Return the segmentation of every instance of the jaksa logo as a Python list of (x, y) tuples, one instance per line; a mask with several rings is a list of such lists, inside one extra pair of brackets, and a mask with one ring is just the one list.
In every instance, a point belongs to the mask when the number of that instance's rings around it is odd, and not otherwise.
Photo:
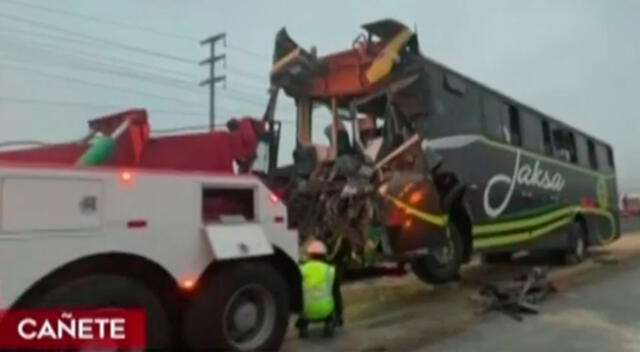
[[(521, 166), (521, 154), (518, 150), (514, 170), (512, 175), (498, 174), (492, 177), (489, 181), (484, 191), (483, 201), (485, 211), (489, 217), (494, 218), (498, 216), (505, 210), (511, 199), (516, 185), (520, 185), (531, 186), (546, 190), (550, 190), (558, 192), (564, 188), (565, 182), (564, 178), (558, 173), (551, 174), (540, 167), (540, 161), (536, 160), (533, 166), (525, 163)], [(490, 202), (492, 188), (496, 185), (501, 183), (507, 184), (509, 187), (508, 191), (504, 198), (497, 207), (493, 207)]]

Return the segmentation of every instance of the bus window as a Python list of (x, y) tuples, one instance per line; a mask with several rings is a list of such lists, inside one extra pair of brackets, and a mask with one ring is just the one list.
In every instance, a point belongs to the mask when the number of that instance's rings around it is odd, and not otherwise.
[(592, 164), (591, 156), (589, 154), (589, 142), (586, 137), (579, 133), (576, 133), (575, 138), (576, 136), (576, 147), (578, 154), (578, 163), (579, 165), (593, 169), (594, 167)]
[(503, 104), (491, 95), (485, 95), (483, 101), (483, 114), (485, 125), (485, 133), (489, 138), (501, 141), (505, 141), (506, 140), (505, 126), (503, 112)]
[(568, 162), (577, 163), (577, 154), (576, 149), (575, 138), (573, 132), (565, 129), (559, 128), (555, 128), (553, 132), (554, 156), (558, 158), (562, 159)]
[(587, 142), (588, 153), (589, 165), (592, 169), (598, 169), (598, 162), (596, 156), (595, 145), (593, 141), (589, 139)]
[(508, 107), (509, 125), (510, 143), (514, 145), (518, 146), (522, 145), (522, 140), (520, 124), (520, 115), (518, 110), (514, 105), (509, 105)]
[(596, 148), (595, 152), (598, 164), (600, 166), (600, 170), (607, 171), (614, 171), (612, 153), (610, 147), (605, 147), (599, 143), (595, 146)]
[(522, 114), (522, 130), (523, 146), (534, 151), (539, 152), (544, 152), (543, 145), (543, 134), (541, 125), (539, 117), (530, 113), (526, 112)]
[(542, 120), (542, 128), (543, 138), (544, 150), (545, 154), (549, 155), (553, 155), (553, 150), (551, 138), (551, 132), (549, 124), (550, 123), (546, 120)]
[(612, 150), (610, 146), (608, 146), (606, 147), (607, 153), (607, 163), (612, 171), (615, 169), (615, 164)]

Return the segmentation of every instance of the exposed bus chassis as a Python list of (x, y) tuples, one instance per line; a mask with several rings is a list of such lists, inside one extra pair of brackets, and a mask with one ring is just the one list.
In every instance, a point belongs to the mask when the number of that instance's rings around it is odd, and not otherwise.
[[(358, 265), (367, 265), (380, 255), (401, 261), (427, 257), (434, 266), (456, 266), (448, 271), (457, 271), (460, 260), (460, 246), (455, 227), (452, 227), (444, 201), (447, 178), (438, 178), (436, 186), (433, 176), (439, 165), (439, 157), (430, 150), (424, 132), (428, 127), (430, 117), (437, 113), (430, 92), (429, 82), (418, 47), (416, 35), (405, 26), (393, 20), (383, 20), (362, 26), (368, 33), (355, 38), (352, 49), (318, 58), (313, 48), (310, 53), (298, 46), (283, 29), (277, 34), (273, 68), (271, 73), (272, 95), (267, 113), (268, 120), (273, 118), (278, 91), (282, 90), (296, 101), (297, 110), (296, 131), (297, 145), (294, 155), (293, 181), (287, 198), (292, 217), (299, 228), (302, 240), (312, 237), (328, 242), (335, 260), (349, 259)], [(330, 148), (311, 143), (312, 108), (319, 104), (330, 107), (333, 122), (326, 131), (330, 141)], [(344, 127), (344, 123), (351, 123), (351, 137)]]

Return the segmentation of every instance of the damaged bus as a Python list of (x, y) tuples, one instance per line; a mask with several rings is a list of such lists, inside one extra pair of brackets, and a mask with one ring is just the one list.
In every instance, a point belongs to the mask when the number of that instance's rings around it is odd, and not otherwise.
[[(564, 259), (581, 260), (588, 246), (603, 245), (619, 237), (615, 171), (612, 149), (610, 145), (487, 87), (421, 55), (416, 33), (395, 20), (383, 20), (363, 25), (365, 33), (357, 37), (348, 50), (321, 57), (317, 56), (315, 49), (307, 51), (298, 46), (283, 29), (277, 35), (271, 79), (271, 97), (264, 119), (275, 123), (274, 112), (280, 90), (296, 101), (296, 146), (291, 167), (277, 169), (275, 157), (278, 148), (260, 148), (259, 159), (268, 160), (273, 190), (277, 189), (290, 207), (289, 226), (298, 228), (302, 238), (318, 238), (330, 245), (332, 259), (352, 267), (364, 267), (390, 261), (403, 266), (408, 263), (419, 278), (429, 283), (441, 283), (456, 279), (461, 265), (469, 260), (474, 252), (482, 253), (488, 261), (505, 260), (520, 250), (542, 250)], [(313, 118), (323, 109), (329, 112), (329, 123), (324, 131), (327, 138), (325, 145), (313, 141)]]

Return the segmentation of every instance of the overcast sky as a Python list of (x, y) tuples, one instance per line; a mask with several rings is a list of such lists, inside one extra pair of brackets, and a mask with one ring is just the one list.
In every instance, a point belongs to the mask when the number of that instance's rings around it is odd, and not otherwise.
[[(32, 139), (59, 141), (80, 137), (86, 130), (85, 121), (92, 117), (130, 107), (144, 107), (150, 111), (153, 129), (207, 124), (207, 92), (196, 83), (207, 76), (208, 70), (196, 63), (208, 55), (208, 49), (199, 46), (198, 40), (224, 30), (227, 34), (228, 69), (219, 68), (228, 78), (228, 90), (220, 90), (218, 120), (222, 122), (232, 115), (261, 115), (266, 101), (267, 76), (275, 31), (284, 26), (303, 47), (317, 46), (319, 54), (347, 48), (358, 33), (360, 24), (386, 17), (395, 18), (417, 28), (423, 53), (540, 110), (613, 144), (621, 183), (625, 189), (640, 183), (637, 154), (640, 146), (638, 104), (640, 89), (640, 20), (640, 1), (629, 0), (539, 1), (488, 0), (468, 1), (359, 1), (337, 0), (310, 1), (110, 0), (0, 0), (0, 140)], [(279, 110), (281, 120), (293, 120), (290, 104), (286, 104)]]

